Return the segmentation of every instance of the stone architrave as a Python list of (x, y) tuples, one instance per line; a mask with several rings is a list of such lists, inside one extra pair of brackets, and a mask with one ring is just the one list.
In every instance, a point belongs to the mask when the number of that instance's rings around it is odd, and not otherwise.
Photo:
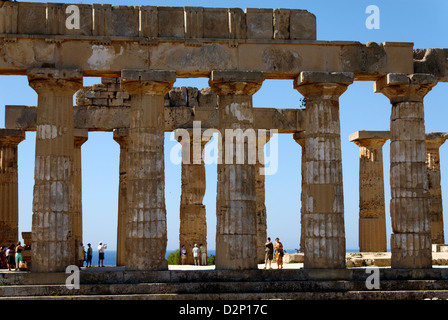
[(32, 230), (33, 235), (32, 266), (32, 271), (43, 272), (63, 272), (67, 266), (74, 263), (76, 259), (74, 248), (73, 223), (74, 161), (73, 94), (82, 87), (82, 72), (77, 69), (52, 69), (38, 68), (27, 70), (29, 85), (38, 93), (38, 102), (36, 126), (35, 181), (34, 188)]
[(19, 237), (18, 232), (19, 227), (18, 198), (18, 144), (25, 139), (25, 133), (23, 130), (9, 129), (0, 129), (0, 246), (9, 246), (17, 243)]
[(83, 241), (82, 230), (83, 232), (82, 223), (82, 166), (81, 147), (88, 139), (88, 131), (84, 129), (74, 129), (74, 182), (73, 205), (73, 232), (75, 251), (77, 258), (76, 265), (78, 265), (78, 261), (83, 257), (78, 257), (78, 248)]
[(443, 208), (442, 203), (441, 177), (439, 147), (448, 139), (448, 133), (426, 133), (426, 161), (428, 181), (429, 202), (430, 210), (429, 208), (431, 234), (432, 244), (444, 244)]
[(172, 87), (176, 79), (175, 72), (154, 70), (150, 71), (122, 70), (121, 87), (132, 96), (131, 103), (128, 151), (127, 194), (128, 211), (127, 211), (125, 267), (129, 270), (168, 270), (168, 265), (165, 258), (167, 239), (167, 229), (165, 195), (164, 153), (164, 96)]
[[(182, 145), (181, 185), (180, 216), (179, 243), (179, 249), (184, 245), (187, 251), (186, 264), (194, 264), (192, 251), (194, 244), (207, 246), (207, 233), (206, 210), (203, 200), (206, 189), (206, 184), (205, 165), (202, 155), (204, 146), (211, 138), (211, 136), (207, 138), (201, 134), (201, 130), (187, 129), (188, 136), (184, 135), (179, 136), (178, 140)], [(200, 153), (195, 155), (196, 152)]]
[(306, 119), (305, 138), (306, 150), (304, 162), (304, 172), (302, 188), (304, 198), (302, 204), (304, 208), (303, 214), (305, 254), (304, 259), (304, 268), (345, 268), (345, 242), (343, 190), (339, 106), (339, 97), (353, 81), (353, 73), (329, 72), (301, 72), (299, 76), (295, 79), (294, 86), (306, 99)]
[(305, 233), (304, 228), (305, 230), (304, 217), (303, 219), (305, 210), (304, 206), (305, 200), (304, 187), (305, 165), (306, 164), (305, 159), (306, 154), (305, 141), (305, 132), (301, 131), (303, 132), (297, 132), (293, 134), (293, 138), (297, 144), (298, 143), (301, 147), (302, 149), (301, 156), (301, 219), (300, 217), (301, 223), (300, 248), (301, 252), (305, 252), (305, 241), (304, 237)]
[(113, 139), (119, 144), (120, 148), (119, 173), (118, 207), (117, 237), (117, 253), (116, 262), (117, 266), (125, 266), (125, 241), (126, 237), (127, 205), (127, 157), (129, 128), (121, 128), (119, 129), (114, 129), (113, 134)]
[(359, 146), (360, 153), (359, 172), (359, 250), (362, 252), (387, 252), (387, 241), (385, 211), (384, 186), (383, 161), (383, 155), (382, 148), (384, 144), (389, 138), (390, 135), (388, 131), (360, 131), (350, 135), (349, 140)]
[(375, 92), (380, 92), (389, 98), (392, 106), (390, 126), (390, 167), (391, 197), (390, 210), (393, 234), (391, 236), (391, 268), (432, 268), (432, 263), (431, 233), (430, 228), (428, 198), (428, 180), (426, 166), (426, 157), (424, 111), (423, 97), (437, 84), (437, 79), (434, 75), (424, 74), (388, 74), (375, 82)]
[[(250, 148), (256, 155), (256, 136), (254, 128), (254, 121), (252, 96), (261, 86), (265, 76), (260, 72), (212, 71), (209, 84), (218, 97), (218, 130), (223, 143), (219, 156), (221, 161), (218, 165), (217, 198), (216, 205), (217, 222), (216, 243), (216, 269), (254, 269), (258, 268), (257, 259), (256, 197), (255, 176), (256, 161), (249, 163), (249, 154)], [(248, 138), (241, 143), (236, 142), (232, 135), (253, 135), (253, 139)]]

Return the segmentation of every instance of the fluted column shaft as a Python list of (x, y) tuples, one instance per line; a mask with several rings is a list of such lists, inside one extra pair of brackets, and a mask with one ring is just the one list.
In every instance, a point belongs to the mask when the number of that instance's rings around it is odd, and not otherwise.
[[(202, 137), (201, 130), (195, 131), (194, 129), (189, 131), (188, 137), (184, 136), (179, 137), (179, 141), (182, 145), (182, 151), (183, 157), (181, 172), (181, 190), (180, 213), (179, 248), (185, 245), (187, 252), (186, 264), (194, 264), (192, 250), (195, 243), (199, 245), (202, 244), (207, 246), (207, 233), (206, 210), (203, 200), (206, 189), (206, 183), (205, 166), (202, 155), (203, 148), (210, 139), (206, 139)], [(195, 157), (194, 152), (201, 152)]]
[(443, 209), (442, 202), (441, 178), (439, 149), (448, 137), (448, 134), (444, 133), (426, 133), (426, 161), (428, 181), (429, 203), (429, 214), (432, 244), (444, 244)]
[(127, 190), (128, 212), (126, 243), (125, 265), (127, 270), (166, 270), (168, 266), (165, 258), (167, 239), (166, 210), (165, 199), (164, 150), (164, 96), (172, 87), (175, 80), (175, 73), (167, 71), (151, 71), (147, 72), (128, 70), (123, 70), (121, 87), (132, 95), (130, 113), (130, 120), (128, 153)]
[(264, 163), (260, 162), (260, 157), (264, 157), (264, 148), (265, 144), (269, 142), (271, 136), (269, 132), (267, 132), (267, 135), (261, 139), (257, 134), (257, 158), (255, 170), (256, 192), (256, 209), (257, 241), (257, 263), (265, 263), (265, 245), (267, 238), (267, 214), (265, 200), (265, 175), (260, 173), (264, 167)]
[(25, 132), (22, 130), (0, 129), (0, 246), (9, 246), (18, 242), (18, 233), (19, 224), (18, 197), (18, 144), (25, 139)]
[(391, 195), (390, 210), (393, 234), (391, 236), (391, 268), (428, 268), (432, 267), (431, 236), (429, 218), (428, 193), (428, 181), (425, 161), (426, 161), (425, 131), (423, 98), (437, 82), (436, 78), (432, 75), (418, 74), (409, 75), (403, 74), (389, 74), (375, 82), (375, 91), (383, 93), (390, 99), (392, 106), (390, 130), (391, 134), (390, 157), (391, 166), (390, 171)]
[(339, 110), (339, 97), (353, 81), (353, 73), (302, 72), (293, 85), (306, 99), (305, 140), (306, 150), (304, 162), (305, 167), (303, 180), (304, 210), (303, 214), (305, 251), (304, 268), (345, 268), (345, 239), (343, 193), (342, 167)]
[(306, 164), (305, 157), (306, 159), (305, 136), (305, 132), (297, 132), (293, 134), (293, 140), (300, 145), (302, 149), (301, 156), (301, 197), (300, 195), (301, 203), (301, 213), (300, 211), (301, 217), (300, 219), (301, 223), (300, 248), (301, 252), (305, 252), (305, 226), (304, 219), (305, 209), (304, 205), (306, 197), (305, 195), (304, 180), (306, 168)]
[(126, 129), (114, 129), (113, 136), (114, 140), (119, 143), (120, 149), (119, 172), (118, 208), (117, 235), (117, 266), (125, 266), (125, 245), (126, 233), (127, 211), (127, 173), (128, 141), (129, 129), (125, 128)]
[(383, 170), (383, 157), (382, 148), (387, 139), (381, 138), (363, 138), (352, 141), (359, 146), (360, 150), (359, 175), (359, 250), (362, 252), (383, 252), (387, 251), (387, 241), (385, 215), (384, 183)]
[(78, 70), (38, 69), (28, 70), (29, 85), (38, 93), (38, 102), (36, 126), (35, 181), (34, 188), (32, 230), (33, 234), (32, 271), (47, 272), (65, 271), (66, 266), (74, 263), (76, 259), (74, 248), (73, 225), (73, 201), (74, 181), (73, 177), (74, 151), (73, 116), (73, 94), (82, 87), (82, 73)]
[[(257, 72), (239, 72), (213, 71), (208, 84), (218, 96), (218, 129), (223, 142), (220, 156), (222, 163), (218, 165), (217, 197), (216, 206), (217, 221), (216, 244), (216, 258), (215, 263), (217, 269), (257, 269), (256, 193), (255, 188), (255, 161), (249, 164), (248, 157), (249, 148), (255, 148), (256, 140), (255, 134), (253, 140), (236, 143), (234, 139), (229, 139), (228, 133), (246, 132), (250, 134), (254, 126), (252, 96), (261, 86), (264, 79), (264, 74)], [(243, 159), (239, 158), (238, 149), (244, 153)]]
[[(82, 218), (82, 157), (81, 148), (84, 143), (88, 140), (88, 131), (81, 129), (75, 129), (74, 132), (74, 182), (73, 205), (73, 229), (74, 241), (75, 253), (78, 254), (78, 248), (83, 241), (83, 237)], [(77, 260), (80, 260), (82, 257), (77, 256)]]

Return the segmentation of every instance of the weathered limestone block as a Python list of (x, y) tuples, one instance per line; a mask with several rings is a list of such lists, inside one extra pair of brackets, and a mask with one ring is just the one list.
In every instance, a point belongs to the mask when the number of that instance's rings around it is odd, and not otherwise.
[(175, 72), (161, 71), (146, 71), (122, 70), (122, 88), (132, 95), (131, 104), (128, 151), (127, 188), (128, 218), (126, 228), (126, 240), (125, 267), (130, 270), (166, 270), (168, 266), (165, 257), (167, 238), (166, 211), (165, 200), (164, 149), (164, 96), (172, 87), (175, 80)]
[[(217, 269), (257, 269), (256, 191), (255, 186), (255, 164), (250, 164), (248, 160), (249, 146), (249, 142), (245, 141), (240, 152), (244, 152), (244, 160), (242, 164), (237, 163), (238, 152), (229, 153), (235, 148), (235, 140), (231, 141), (225, 141), (220, 152), (223, 164), (218, 164), (217, 205), (216, 259), (215, 263)], [(264, 74), (259, 72), (213, 71), (209, 82), (211, 88), (218, 96), (218, 107), (219, 117), (218, 130), (224, 140), (226, 129), (240, 129), (244, 131), (253, 129), (254, 123), (252, 96), (261, 86), (264, 79)]]
[(33, 238), (32, 258), (33, 262), (32, 271), (49, 272), (65, 271), (66, 266), (74, 263), (76, 258), (74, 248), (73, 224), (74, 160), (73, 105), (73, 94), (82, 87), (82, 72), (75, 69), (29, 69), (28, 74), (29, 84), (38, 94), (38, 102), (36, 128), (35, 182), (34, 188), (32, 228)]
[(360, 147), (359, 180), (359, 250), (362, 252), (383, 252), (387, 251), (387, 241), (385, 215), (384, 183), (383, 170), (383, 158), (382, 147), (389, 138), (390, 135), (388, 131), (359, 131), (349, 136), (349, 141), (353, 142)]
[(304, 210), (303, 214), (305, 257), (304, 268), (345, 268), (345, 240), (343, 194), (342, 167), (339, 110), (339, 97), (353, 81), (353, 73), (301, 72), (299, 76), (295, 79), (294, 86), (306, 99), (305, 142), (306, 149), (304, 163), (304, 174), (302, 184)]
[(433, 75), (423, 74), (389, 74), (379, 79), (375, 84), (375, 92), (381, 92), (390, 99), (392, 106), (390, 131), (391, 135), (391, 145), (390, 149), (391, 169), (390, 175), (391, 187), (391, 196), (390, 211), (392, 224), (391, 247), (392, 254), (391, 267), (396, 268), (431, 268), (431, 237), (428, 200), (428, 180), (426, 166), (426, 153), (423, 97), (436, 85), (437, 80)]
[(18, 144), (25, 139), (25, 132), (22, 130), (6, 129), (0, 129), (0, 246), (9, 246), (17, 243), (18, 239), (19, 216), (18, 209), (19, 204), (18, 199), (18, 150)]
[(426, 133), (426, 163), (428, 179), (429, 207), (430, 224), (432, 244), (444, 244), (443, 208), (442, 203), (441, 177), (439, 147), (448, 139), (448, 133)]

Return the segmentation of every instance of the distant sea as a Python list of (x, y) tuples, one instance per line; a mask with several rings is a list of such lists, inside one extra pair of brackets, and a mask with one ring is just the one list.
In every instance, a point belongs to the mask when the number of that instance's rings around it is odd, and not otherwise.
[[(112, 266), (116, 265), (116, 251), (109, 250), (105, 250), (105, 254), (104, 265), (112, 265)], [(92, 266), (98, 266), (98, 252), (94, 251), (93, 253), (92, 262)], [(294, 249), (285, 249), (286, 253), (294, 253), (297, 251)], [(215, 255), (215, 250), (208, 250), (208, 255)], [(357, 252), (360, 250), (356, 249), (347, 249), (347, 252)], [(176, 250), (167, 250), (166, 254), (166, 258), (172, 252)]]

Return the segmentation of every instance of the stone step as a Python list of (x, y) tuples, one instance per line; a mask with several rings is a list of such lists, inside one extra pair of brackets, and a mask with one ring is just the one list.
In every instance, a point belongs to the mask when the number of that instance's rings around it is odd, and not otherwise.
[(394, 291), (372, 290), (373, 291), (319, 292), (254, 292), (250, 293), (246, 292), (220, 293), (182, 293), (176, 294), (172, 293), (144, 294), (109, 294), (77, 295), (29, 296), (16, 296), (0, 297), (0, 300), (37, 300), (53, 301), (66, 300), (83, 300), (87, 301), (108, 300), (122, 301), (127, 300), (177, 301), (221, 301), (223, 300), (236, 301), (253, 300), (251, 301), (260, 300), (268, 301), (275, 300), (327, 300), (356, 300), (360, 301), (377, 300), (387, 301), (400, 300), (423, 300), (427, 299), (436, 300), (448, 300), (448, 290), (412, 290)]
[(196, 282), (172, 283), (149, 283), (127, 284), (81, 284), (79, 289), (70, 289), (65, 284), (61, 285), (6, 285), (0, 286), (0, 297), (30, 297), (43, 296), (47, 297), (66, 296), (130, 296), (134, 295), (163, 296), (184, 296), (199, 295), (203, 296), (224, 295), (253, 295), (257, 296), (264, 295), (291, 295), (305, 293), (309, 295), (337, 293), (343, 294), (349, 292), (369, 295), (373, 292), (402, 292), (419, 291), (448, 292), (448, 280), (381, 280), (379, 290), (367, 288), (365, 281), (292, 281), (264, 282)]

